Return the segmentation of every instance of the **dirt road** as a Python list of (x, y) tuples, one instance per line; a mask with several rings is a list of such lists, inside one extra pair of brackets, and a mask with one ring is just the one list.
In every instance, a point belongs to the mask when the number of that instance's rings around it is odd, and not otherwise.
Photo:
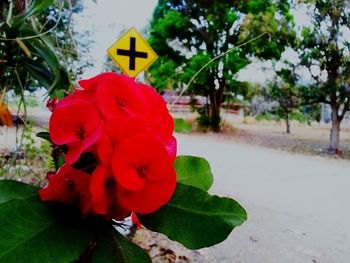
[(350, 161), (332, 160), (324, 158), (292, 154), (285, 152), (234, 143), (211, 135), (188, 135), (178, 134), (178, 154), (196, 155), (204, 157), (210, 162), (215, 178), (211, 193), (233, 197), (247, 209), (249, 218), (244, 225), (234, 230), (226, 241), (212, 248), (203, 250), (220, 263), (236, 262), (247, 263), (350, 263)]

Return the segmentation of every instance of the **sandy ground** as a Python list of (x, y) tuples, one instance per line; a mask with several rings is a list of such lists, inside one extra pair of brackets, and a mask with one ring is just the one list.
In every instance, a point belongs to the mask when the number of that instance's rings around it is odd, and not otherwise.
[(220, 244), (203, 251), (221, 263), (231, 262), (264, 263), (302, 263), (306, 262), (317, 263), (342, 263), (350, 262), (350, 226), (349, 222), (350, 214), (349, 204), (350, 196), (350, 161), (336, 160), (330, 160), (326, 158), (291, 154), (280, 151), (233, 143), (225, 139), (219, 138), (213, 135), (200, 136), (177, 134), (179, 154), (203, 156), (210, 162), (215, 176), (215, 180), (211, 193), (232, 197), (241, 203), (248, 211), (249, 219), (244, 225), (234, 230), (227, 240)]

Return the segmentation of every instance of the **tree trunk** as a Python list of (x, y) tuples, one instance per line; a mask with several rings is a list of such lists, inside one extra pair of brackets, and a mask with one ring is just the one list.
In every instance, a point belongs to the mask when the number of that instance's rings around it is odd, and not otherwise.
[(209, 93), (210, 103), (210, 115), (209, 113), (211, 130), (215, 132), (220, 132), (221, 124), (221, 118), (220, 113), (222, 98), (225, 85), (225, 81), (220, 81), (219, 84), (219, 89), (216, 90), (215, 87), (214, 79), (213, 78), (212, 84), (212, 88)]
[(332, 107), (332, 115), (331, 113), (332, 120), (332, 124), (330, 138), (330, 142), (329, 151), (335, 153), (339, 150), (340, 125), (341, 121), (338, 115), (338, 108), (333, 106)]
[(290, 124), (289, 117), (289, 113), (286, 113), (285, 121), (286, 125), (286, 133), (289, 134), (290, 134)]
[(219, 132), (220, 130), (221, 123), (220, 110), (220, 105), (216, 104), (217, 103), (212, 103), (211, 106), (210, 118), (211, 120), (212, 130), (215, 132)]

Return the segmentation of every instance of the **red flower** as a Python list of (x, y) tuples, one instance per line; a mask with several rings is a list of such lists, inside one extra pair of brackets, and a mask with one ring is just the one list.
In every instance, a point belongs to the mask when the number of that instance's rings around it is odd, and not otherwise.
[(96, 89), (83, 90), (79, 89), (75, 89), (73, 93), (66, 97), (62, 98), (56, 106), (57, 108), (62, 107), (64, 107), (73, 103), (77, 100), (82, 100), (92, 105), (98, 110), (97, 108), (96, 97)]
[(146, 119), (148, 129), (152, 132), (163, 142), (172, 158), (175, 159), (177, 150), (176, 147), (176, 139), (172, 136), (174, 128), (174, 122), (172, 117), (169, 113), (165, 102), (163, 98), (157, 93), (155, 89), (145, 84), (139, 83), (139, 86), (146, 97), (150, 104), (150, 111), (149, 115)]
[(114, 119), (106, 122), (105, 127), (105, 131), (97, 143), (97, 155), (100, 161), (106, 165), (110, 165), (113, 152), (118, 143), (127, 138), (136, 134), (149, 132), (146, 123), (143, 119), (136, 117), (131, 117), (126, 119), (120, 118)]
[(175, 160), (177, 151), (176, 139), (172, 135), (174, 128), (174, 121), (170, 114), (166, 113), (160, 122), (156, 124), (150, 125), (149, 126), (153, 133), (157, 134), (157, 137), (165, 146), (173, 160)]
[(48, 100), (46, 104), (46, 106), (52, 113), (56, 107), (57, 103), (58, 103), (58, 99), (56, 98), (52, 98)]
[(149, 104), (134, 80), (124, 75), (115, 75), (114, 77), (110, 77), (99, 85), (96, 93), (98, 105), (101, 111), (108, 120), (119, 118), (123, 118), (133, 116), (145, 117), (148, 116), (149, 110)]
[(61, 107), (57, 107), (50, 119), (49, 127), (51, 140), (57, 145), (62, 145), (67, 144), (69, 150), (65, 158), (65, 159), (68, 164), (72, 164), (76, 162), (84, 151), (98, 140), (102, 134), (103, 130), (103, 124), (96, 109), (90, 103), (80, 100), (73, 100), (71, 103)]
[(43, 188), (39, 190), (39, 195), (41, 200), (46, 201), (58, 201), (67, 204), (78, 204), (84, 214), (88, 213), (90, 209), (90, 175), (82, 171), (75, 169), (68, 165), (63, 165), (57, 172), (56, 174), (52, 173), (48, 173), (48, 185)]
[[(39, 191), (42, 200), (56, 200), (65, 203), (79, 203), (84, 214), (89, 213), (103, 215), (108, 219), (124, 220), (133, 211), (141, 214), (154, 212), (167, 202), (171, 198), (176, 186), (176, 178), (173, 162), (176, 156), (176, 139), (172, 136), (174, 124), (163, 99), (154, 89), (144, 84), (136, 83), (134, 79), (110, 72), (101, 74), (93, 78), (79, 82), (81, 89), (77, 89), (70, 95), (64, 98), (57, 103), (50, 120), (49, 128), (52, 141), (57, 145), (66, 145), (68, 149), (65, 157), (66, 163), (57, 173), (48, 176), (49, 185)], [(89, 158), (81, 154), (88, 151), (94, 155), (92, 164), (88, 166), (90, 175), (82, 171), (79, 171), (66, 164), (72, 164), (78, 161), (77, 165), (83, 165)]]
[[(107, 122), (106, 128), (111, 139), (115, 145), (121, 141), (134, 135), (142, 133), (147, 133), (151, 134), (155, 136), (161, 141), (168, 151), (169, 155), (174, 159), (176, 158), (177, 147), (176, 146), (176, 139), (172, 135), (174, 125), (172, 117), (168, 113), (165, 117), (166, 121), (155, 126), (151, 126), (143, 119), (136, 117), (132, 117), (124, 119), (118, 119), (111, 121)], [(106, 148), (107, 143), (99, 144), (100, 149)], [(107, 153), (106, 149), (98, 151), (100, 152)]]
[(132, 224), (134, 227), (135, 225), (137, 229), (140, 229), (142, 225), (141, 224), (135, 212), (132, 212), (131, 215)]
[(138, 83), (138, 85), (150, 105), (150, 110), (149, 114), (146, 119), (147, 119), (147, 121), (150, 125), (154, 125), (159, 124), (162, 120), (164, 116), (164, 115), (168, 113), (168, 110), (165, 102), (162, 96), (159, 95), (154, 88), (151, 87), (142, 83)]
[(92, 175), (91, 178), (91, 184), (90, 188), (91, 194), (91, 203), (94, 213), (104, 215), (109, 219), (122, 220), (130, 215), (130, 211), (126, 209), (121, 205), (117, 199), (117, 183), (112, 173), (111, 169), (99, 164)]
[(164, 205), (169, 201), (175, 190), (176, 184), (176, 175), (174, 169), (170, 169), (167, 171), (163, 171), (167, 175), (163, 178), (155, 181), (149, 180), (148, 181), (144, 188), (138, 191), (132, 191), (119, 186), (118, 190), (118, 198), (123, 206), (140, 214), (146, 214), (154, 212)]
[(168, 152), (168, 153), (172, 159), (173, 160), (177, 159), (176, 158), (177, 152), (177, 142), (175, 137), (173, 136), (171, 136), (171, 137), (164, 141), (163, 143), (165, 146)]
[(112, 78), (116, 76), (117, 74), (113, 72), (105, 72), (107, 73), (102, 73), (96, 76), (86, 80), (82, 80), (78, 81), (79, 86), (86, 90), (91, 89), (96, 89), (98, 86), (100, 84), (109, 78)]
[(140, 213), (148, 213), (156, 211), (161, 206), (165, 204), (170, 198), (175, 190), (176, 182), (176, 177), (172, 161), (167, 151), (161, 142), (153, 136), (148, 134), (138, 134), (122, 141), (116, 148), (112, 158), (112, 167), (114, 175), (120, 187), (118, 190), (118, 198), (121, 204), (128, 209)]
[(116, 143), (118, 143), (125, 139), (126, 139), (134, 135), (141, 133), (145, 133), (149, 131), (146, 122), (142, 119), (138, 117), (129, 117), (131, 118), (121, 119), (117, 121), (111, 122), (110, 122), (107, 127), (108, 131), (111, 136), (112, 140)]
[(102, 135), (96, 144), (95, 152), (99, 161), (104, 164), (104, 165), (109, 166), (111, 162), (111, 159), (113, 152), (115, 144), (115, 141), (112, 140), (109, 134), (108, 134), (105, 130)]

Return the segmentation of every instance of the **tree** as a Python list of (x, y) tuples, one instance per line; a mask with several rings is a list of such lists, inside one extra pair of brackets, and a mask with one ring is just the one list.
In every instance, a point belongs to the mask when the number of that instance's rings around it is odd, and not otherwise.
[(282, 69), (277, 71), (276, 72), (276, 76), (272, 82), (268, 86), (267, 91), (267, 95), (270, 99), (278, 102), (278, 106), (275, 108), (274, 113), (280, 118), (285, 120), (286, 126), (286, 133), (290, 133), (290, 124), (291, 114), (296, 112), (295, 111), (300, 105), (300, 100), (297, 89), (297, 83), (296, 85), (297, 78), (293, 70), (289, 69)]
[(312, 84), (302, 89), (306, 102), (310, 103), (322, 103), (329, 104), (331, 108), (332, 125), (331, 129), (329, 150), (336, 153), (339, 149), (339, 143), (340, 125), (345, 115), (350, 110), (350, 41), (343, 35), (345, 30), (350, 25), (350, 3), (346, 0), (317, 0), (315, 1), (306, 1), (307, 9), (312, 22), (312, 27), (303, 29), (298, 51), (300, 56), (301, 64), (309, 70), (312, 77)]
[(156, 86), (167, 86), (169, 78), (182, 88), (194, 75), (200, 69), (213, 58), (221, 55), (239, 44), (249, 40), (265, 32), (267, 33), (255, 41), (232, 51), (210, 64), (198, 75), (189, 88), (189, 91), (207, 97), (211, 103), (208, 108), (201, 109), (201, 113), (208, 118), (208, 125), (215, 131), (220, 131), (220, 107), (224, 99), (224, 92), (231, 92), (238, 96), (239, 94), (236, 88), (239, 83), (235, 78), (235, 74), (250, 63), (249, 58), (253, 55), (263, 59), (279, 59), (285, 47), (294, 40), (293, 25), (293, 18), (289, 12), (290, 8), (288, 1), (282, 0), (267, 0), (233, 1), (221, 0), (217, 1), (169, 0), (159, 0), (153, 16), (149, 41), (159, 56), (158, 60), (150, 69), (152, 82)]

